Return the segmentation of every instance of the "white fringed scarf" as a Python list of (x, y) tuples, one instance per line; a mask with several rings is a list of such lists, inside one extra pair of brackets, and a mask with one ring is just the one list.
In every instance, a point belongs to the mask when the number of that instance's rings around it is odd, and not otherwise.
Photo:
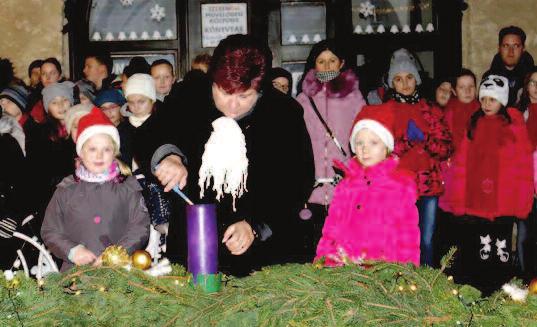
[(202, 159), (202, 164), (199, 171), (200, 198), (203, 198), (205, 189), (209, 187), (211, 179), (213, 179), (213, 189), (217, 194), (215, 199), (220, 200), (224, 193), (231, 194), (233, 198), (233, 210), (236, 211), (235, 200), (243, 195), (245, 191), (247, 192), (246, 186), (248, 171), (248, 159), (246, 155), (246, 146), (245, 137), (240, 127), (234, 119), (226, 117), (221, 117), (212, 122), (213, 130), (209, 139), (205, 145), (205, 149)]

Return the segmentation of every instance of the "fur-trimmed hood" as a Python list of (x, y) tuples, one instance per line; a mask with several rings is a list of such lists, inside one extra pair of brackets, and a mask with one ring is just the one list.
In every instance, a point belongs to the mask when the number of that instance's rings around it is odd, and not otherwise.
[(25, 136), (24, 132), (22, 128), (15, 118), (5, 115), (0, 118), (0, 134), (8, 134), (12, 136), (16, 140), (20, 147), (25, 156), (26, 155), (25, 148)]
[[(352, 70), (349, 69), (342, 72), (333, 80), (327, 83), (327, 97), (332, 98), (341, 98), (345, 97), (352, 92), (359, 89), (358, 78)], [(315, 77), (315, 69), (311, 69), (306, 75), (303, 81), (302, 90), (308, 96), (312, 97), (322, 90), (323, 84)]]

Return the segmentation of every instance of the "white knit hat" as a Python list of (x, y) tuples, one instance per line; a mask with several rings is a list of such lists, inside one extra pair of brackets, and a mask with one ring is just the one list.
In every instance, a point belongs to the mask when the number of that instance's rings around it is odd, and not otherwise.
[(129, 96), (134, 94), (146, 96), (154, 102), (156, 101), (156, 92), (155, 83), (153, 77), (147, 74), (138, 73), (134, 74), (127, 80), (125, 88), (125, 98), (128, 98)]
[(507, 106), (509, 95), (509, 83), (507, 78), (502, 76), (496, 75), (489, 75), (485, 77), (481, 83), (479, 91), (479, 100), (486, 96), (493, 98), (500, 102), (503, 106)]

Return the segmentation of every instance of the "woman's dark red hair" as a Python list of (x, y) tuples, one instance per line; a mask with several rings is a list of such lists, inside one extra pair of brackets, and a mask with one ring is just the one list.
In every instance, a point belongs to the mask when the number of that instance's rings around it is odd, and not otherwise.
[(232, 94), (239, 92), (245, 91), (252, 88), (259, 92), (262, 87), (264, 78), (271, 65), (272, 57), (270, 50), (267, 45), (249, 35), (238, 35), (232, 35), (221, 41), (214, 51), (209, 70), (209, 75), (215, 83), (227, 93)]

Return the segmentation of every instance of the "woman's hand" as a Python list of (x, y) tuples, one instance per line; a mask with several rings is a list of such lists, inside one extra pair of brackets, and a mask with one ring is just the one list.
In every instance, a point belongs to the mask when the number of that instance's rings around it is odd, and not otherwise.
[(77, 249), (76, 250), (73, 256), (73, 263), (78, 266), (82, 265), (86, 265), (91, 263), (95, 261), (97, 258), (94, 253), (82, 246)]
[(226, 229), (222, 242), (226, 244), (226, 246), (230, 252), (234, 255), (240, 255), (246, 252), (253, 242), (255, 237), (251, 226), (245, 220), (238, 222), (231, 225)]
[(164, 187), (164, 191), (168, 192), (177, 185), (182, 188), (186, 185), (188, 173), (186, 167), (182, 163), (182, 161), (180, 157), (176, 155), (170, 155), (161, 161), (156, 169), (154, 174), (159, 180)]

